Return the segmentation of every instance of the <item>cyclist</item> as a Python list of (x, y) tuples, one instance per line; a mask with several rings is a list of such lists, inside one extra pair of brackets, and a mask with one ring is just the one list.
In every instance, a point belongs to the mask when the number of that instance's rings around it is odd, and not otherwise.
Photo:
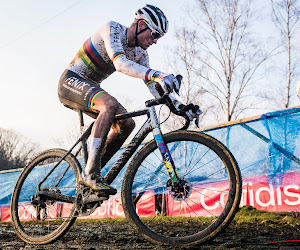
[[(115, 114), (125, 113), (126, 109), (112, 96), (100, 87), (100, 83), (115, 71), (121, 72), (130, 76), (142, 79), (145, 83), (155, 98), (161, 97), (155, 89), (155, 84), (159, 84), (165, 93), (171, 93), (174, 89), (178, 94), (179, 84), (173, 74), (166, 74), (154, 69), (150, 68), (147, 48), (158, 41), (168, 31), (168, 20), (162, 11), (158, 8), (152, 5), (147, 5), (135, 12), (135, 18), (130, 27), (126, 27), (116, 22), (111, 21), (103, 25), (96, 33), (86, 40), (67, 68), (62, 75), (59, 82), (58, 93), (60, 101), (67, 106), (83, 110), (87, 114), (96, 118), (91, 135), (91, 143), (87, 163), (80, 179), (80, 183), (97, 191), (103, 191), (109, 194), (115, 194), (118, 190), (107, 184), (101, 174), (101, 169), (108, 161), (120, 148), (135, 126), (133, 119), (131, 118), (119, 121), (114, 120)], [(178, 101), (172, 96), (170, 96), (176, 109), (184, 110), (191, 121), (194, 119), (199, 108), (192, 104), (185, 106)]]

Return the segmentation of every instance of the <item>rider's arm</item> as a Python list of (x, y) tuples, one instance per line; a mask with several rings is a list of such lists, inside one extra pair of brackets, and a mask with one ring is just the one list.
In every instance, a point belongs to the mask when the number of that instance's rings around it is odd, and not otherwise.
[[(146, 85), (151, 93), (155, 98), (158, 98), (162, 97), (160, 93), (159, 93), (155, 87), (156, 84), (157, 86), (157, 83), (153, 81), (144, 82), (146, 83)], [(175, 98), (172, 94), (168, 94), (169, 98), (171, 99), (172, 103), (176, 110), (178, 110), (182, 107), (179, 106), (183, 105), (180, 101)]]
[[(203, 112), (199, 109), (199, 106), (197, 105), (192, 104), (186, 105), (183, 104), (174, 97), (173, 95), (169, 94), (168, 95), (168, 96), (172, 102), (172, 104), (174, 107), (176, 111), (183, 111), (189, 119), (191, 121), (197, 116), (195, 115), (199, 115)], [(155, 86), (158, 83), (151, 81), (146, 82), (146, 84), (148, 87), (150, 91), (155, 98), (160, 98), (161, 96), (156, 89)]]
[(146, 67), (140, 64), (130, 60), (126, 56), (121, 42), (122, 36), (122, 26), (114, 21), (110, 21), (102, 27), (102, 37), (104, 41), (106, 50), (109, 56), (113, 63), (115, 68), (117, 71), (133, 77), (139, 78), (143, 80), (150, 80), (156, 71), (148, 67)]
[[(168, 94), (169, 97), (176, 111), (183, 111), (189, 119), (191, 122), (198, 114), (199, 116), (202, 112), (199, 108), (199, 107), (200, 106), (191, 104), (187, 105), (182, 104), (182, 103), (175, 98), (172, 94)], [(159, 93), (156, 87), (158, 83), (153, 80), (147, 80), (149, 81), (145, 81), (145, 83), (151, 93), (155, 98), (161, 98), (163, 94), (161, 90)], [(139, 63), (146, 66), (147, 67), (149, 67), (149, 58), (147, 55), (140, 58)]]
[[(160, 95), (155, 87), (155, 86), (157, 83), (153, 80), (146, 80), (144, 81), (150, 92), (155, 98), (159, 98), (162, 97), (161, 94)], [(149, 62), (149, 58), (147, 53), (146, 50), (144, 54), (141, 54), (141, 56), (139, 59), (138, 63), (148, 68), (150, 68)], [(170, 94), (169, 95), (170, 99), (171, 99), (173, 104), (176, 109), (178, 109), (179, 105), (182, 104), (181, 102), (177, 100), (177, 99)], [(155, 76), (157, 77), (161, 77), (166, 75), (165, 73), (161, 73), (160, 71), (161, 76)], [(154, 78), (155, 80), (155, 77)]]

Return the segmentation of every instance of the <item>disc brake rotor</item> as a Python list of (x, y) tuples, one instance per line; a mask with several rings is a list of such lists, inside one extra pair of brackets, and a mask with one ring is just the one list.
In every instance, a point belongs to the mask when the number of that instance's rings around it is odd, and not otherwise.
[(174, 184), (173, 186), (169, 184), (167, 184), (167, 186), (171, 186), (171, 188), (169, 192), (170, 196), (175, 200), (180, 201), (182, 201), (186, 199), (191, 195), (192, 191), (192, 184), (187, 180), (179, 180), (179, 182)]

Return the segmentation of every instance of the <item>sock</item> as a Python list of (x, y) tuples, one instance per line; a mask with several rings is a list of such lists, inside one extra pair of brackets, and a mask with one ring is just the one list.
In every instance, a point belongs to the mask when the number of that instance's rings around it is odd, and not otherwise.
[(91, 142), (91, 143), (88, 156), (88, 160), (84, 171), (85, 175), (96, 174), (100, 174), (101, 170), (101, 159), (103, 148), (103, 139), (101, 138), (93, 138)]

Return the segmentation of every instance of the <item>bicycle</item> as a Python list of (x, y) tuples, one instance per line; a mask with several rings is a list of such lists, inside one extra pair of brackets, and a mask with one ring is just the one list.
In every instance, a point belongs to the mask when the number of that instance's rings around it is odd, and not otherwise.
[[(215, 238), (229, 225), (238, 210), (241, 197), (242, 181), (240, 172), (237, 162), (231, 153), (222, 143), (210, 136), (200, 132), (186, 130), (190, 122), (187, 116), (185, 125), (182, 129), (162, 135), (155, 106), (166, 103), (173, 113), (184, 116), (175, 110), (166, 94), (161, 98), (147, 101), (145, 109), (116, 116), (116, 120), (144, 115), (148, 116), (146, 121), (105, 176), (107, 183), (111, 184), (150, 132), (153, 132), (154, 138), (143, 146), (135, 155), (129, 165), (124, 176), (122, 186), (122, 203), (125, 216), (132, 227), (144, 238), (154, 243), (163, 244), (189, 245), (202, 244)], [(102, 193), (98, 193), (78, 184), (78, 180), (82, 169), (81, 165), (76, 157), (82, 149), (85, 165), (88, 154), (87, 149), (87, 140), (92, 130), (93, 122), (82, 134), (69, 151), (61, 149), (50, 149), (37, 156), (24, 168), (17, 181), (14, 188), (11, 201), (11, 215), (13, 228), (18, 236), (24, 241), (31, 244), (46, 244), (57, 240), (65, 234), (79, 216), (91, 214), (109, 197)], [(157, 201), (145, 210), (140, 209), (149, 199)], [(82, 111), (78, 110), (81, 128), (84, 124)], [(81, 142), (81, 147), (74, 155), (72, 151)]]

